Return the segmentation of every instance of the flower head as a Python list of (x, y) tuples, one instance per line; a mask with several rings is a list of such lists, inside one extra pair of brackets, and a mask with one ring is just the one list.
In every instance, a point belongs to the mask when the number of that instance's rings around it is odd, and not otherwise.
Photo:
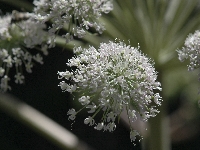
[(54, 34), (58, 31), (64, 27), (68, 29), (68, 33), (65, 34), (67, 35), (63, 35), (67, 40), (67, 41), (71, 40), (74, 36), (81, 38), (86, 34), (85, 30), (87, 30), (92, 27), (96, 29), (97, 32), (102, 33), (103, 30), (105, 30), (104, 27), (98, 20), (102, 13), (107, 13), (111, 11), (113, 9), (112, 0), (97, 0), (99, 1), (93, 0), (34, 0), (34, 2), (33, 2), (35, 6), (34, 11), (37, 15), (36, 17), (38, 21), (45, 22), (50, 21), (53, 23), (52, 24), (49, 28), (49, 33)]
[[(157, 105), (161, 105), (161, 98), (158, 93), (154, 93), (154, 90), (161, 90), (160, 83), (156, 81), (157, 77), (157, 73), (152, 65), (152, 61), (140, 52), (138, 48), (127, 46), (122, 42), (114, 43), (116, 42), (111, 42), (107, 43), (101, 43), (99, 49), (95, 49), (94, 47), (90, 47), (87, 49), (83, 49), (80, 47), (73, 49), (76, 56), (68, 61), (67, 65), (71, 67), (75, 67), (76, 69), (70, 72), (69, 71), (63, 72), (58, 72), (59, 80), (64, 78), (73, 81), (73, 86), (77, 87), (74, 91), (85, 93), (78, 100), (85, 107), (91, 109), (88, 113), (94, 113), (93, 115), (88, 117), (85, 121), (86, 124), (92, 125), (96, 124), (95, 129), (99, 130), (103, 129), (111, 132), (115, 130), (116, 126), (115, 124), (116, 118), (118, 118), (123, 110), (126, 110), (130, 122), (137, 120), (138, 113), (142, 121), (147, 121), (151, 117), (155, 117), (159, 111), (155, 108)], [(71, 91), (71, 85), (63, 81), (59, 85), (63, 91)], [(98, 124), (94, 122), (95, 115), (101, 110), (105, 113)], [(134, 136), (139, 135), (131, 127), (131, 140), (134, 141)], [(62, 84), (66, 84), (64, 89)]]
[(184, 46), (181, 50), (177, 50), (179, 58), (180, 61), (182, 62), (186, 60), (187, 59), (191, 60), (190, 61), (190, 65), (189, 63), (188, 68), (189, 71), (193, 71), (195, 69), (200, 67), (200, 31), (198, 30), (196, 30), (194, 34), (189, 34), (185, 41)]
[[(33, 61), (38, 62), (43, 65), (43, 59), (39, 51), (35, 51), (33, 55), (29, 50), (29, 49), (36, 48), (40, 49), (43, 54), (47, 55), (47, 46), (46, 41), (48, 41), (47, 35), (43, 29), (46, 29), (45, 25), (37, 22), (32, 18), (33, 15), (29, 13), (21, 13), (14, 11), (15, 13), (1, 17), (0, 18), (0, 80), (1, 78), (0, 87), (0, 91), (5, 92), (9, 89), (11, 89), (11, 88), (8, 84), (9, 79), (10, 81), (9, 75), (9, 71), (12, 67), (16, 69), (16, 74), (14, 75), (15, 81), (15, 83), (20, 84), (24, 83), (24, 78), (25, 78), (22, 73), (22, 68), (25, 67), (27, 72), (32, 73)], [(27, 16), (25, 20), (17, 20), (17, 15)], [(15, 20), (15, 22), (12, 21)]]

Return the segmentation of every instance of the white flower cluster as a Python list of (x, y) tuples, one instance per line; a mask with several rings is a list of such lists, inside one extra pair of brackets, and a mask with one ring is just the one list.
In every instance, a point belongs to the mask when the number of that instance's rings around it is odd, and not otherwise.
[(186, 60), (187, 59), (191, 60), (190, 61), (190, 65), (189, 63), (188, 68), (189, 71), (193, 71), (195, 69), (200, 67), (200, 31), (198, 30), (196, 30), (194, 34), (189, 34), (185, 41), (184, 46), (181, 50), (177, 50), (179, 58), (180, 61), (182, 62)]
[(3, 17), (0, 17), (0, 40), (10, 39), (11, 37), (10, 33), (9, 35), (8, 27), (10, 24), (11, 20), (11, 16), (9, 15), (7, 15)]
[(105, 30), (104, 27), (98, 20), (102, 13), (109, 13), (113, 8), (112, 0), (34, 0), (34, 2), (33, 2), (35, 6), (34, 11), (37, 15), (37, 19), (43, 22), (45, 22), (49, 21), (53, 24), (49, 27), (49, 33), (54, 34), (65, 26), (67, 26), (68, 30), (67, 34), (62, 36), (66, 37), (67, 41), (70, 41), (73, 37), (74, 36), (81, 38), (86, 34), (85, 30), (87, 30), (91, 27), (95, 28), (97, 32), (102, 33), (103, 30)]
[(25, 67), (27, 72), (31, 73), (32, 71), (33, 64), (33, 60), (41, 64), (43, 64), (43, 59), (41, 55), (38, 51), (33, 54), (30, 53), (28, 48), (33, 48), (37, 46), (41, 45), (41, 50), (46, 56), (47, 54), (47, 44), (45, 44), (47, 36), (46, 36), (44, 31), (42, 30), (46, 27), (45, 26), (36, 22), (30, 18), (30, 19), (16, 21), (16, 23), (12, 23), (13, 16), (11, 15), (7, 15), (3, 17), (0, 17), (0, 91), (2, 92), (6, 92), (6, 91), (11, 89), (12, 88), (8, 85), (8, 81), (10, 80), (9, 76), (9, 72), (11, 68), (15, 67), (16, 71), (16, 72), (15, 76), (14, 74), (15, 82), (21, 84), (24, 82), (24, 77), (22, 73), (22, 69), (23, 63)]
[[(150, 117), (154, 117), (159, 111), (154, 107), (161, 105), (162, 100), (159, 93), (154, 93), (154, 90), (161, 90), (160, 83), (156, 81), (157, 77), (157, 73), (152, 65), (152, 61), (141, 53), (138, 48), (127, 46), (122, 42), (111, 42), (107, 43), (101, 43), (99, 49), (95, 49), (94, 47), (90, 47), (87, 49), (83, 49), (80, 47), (74, 48), (74, 52), (76, 56), (69, 60), (67, 64), (68, 67), (74, 67), (77, 69), (70, 71), (58, 72), (59, 79), (65, 79), (70, 81), (74, 84), (69, 84), (64, 81), (60, 82), (59, 85), (63, 91), (71, 92), (81, 92), (82, 96), (78, 100), (84, 108), (89, 109), (87, 113), (92, 114), (83, 121), (90, 126), (95, 125), (94, 129), (101, 130), (107, 130), (111, 132), (116, 129), (115, 121), (117, 117), (119, 118), (122, 111), (126, 110), (130, 122), (134, 122), (137, 118), (138, 114), (143, 121), (147, 121)], [(103, 112), (103, 116), (99, 123), (95, 123), (94, 117), (101, 109)], [(78, 111), (74, 109), (70, 109), (68, 113), (70, 120), (74, 120)], [(133, 142), (136, 136), (140, 134), (131, 128), (130, 137)]]

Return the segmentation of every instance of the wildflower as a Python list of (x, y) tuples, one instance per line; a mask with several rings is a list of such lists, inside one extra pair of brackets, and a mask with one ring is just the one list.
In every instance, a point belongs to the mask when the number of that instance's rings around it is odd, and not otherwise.
[(18, 83), (22, 84), (23, 82), (24, 77), (25, 76), (21, 75), (21, 73), (17, 73), (15, 76), (16, 79), (15, 82)]
[(49, 28), (48, 32), (52, 35), (59, 31), (59, 30), (63, 28), (67, 28), (69, 32), (65, 34), (67, 35), (63, 35), (66, 39), (67, 42), (74, 38), (73, 37), (73, 36), (77, 36), (78, 38), (82, 38), (86, 34), (85, 30), (89, 30), (90, 27), (95, 28), (97, 32), (102, 33), (103, 30), (105, 30), (104, 27), (98, 20), (102, 13), (109, 13), (113, 8), (112, 0), (103, 0), (99, 1), (89, 0), (34, 0), (33, 4), (35, 5), (34, 12), (34, 13), (38, 15), (35, 16), (37, 20), (43, 23), (49, 21), (53, 22), (52, 23), (49, 27)]
[(11, 79), (6, 75), (4, 75), (1, 79), (0, 88), (2, 92), (6, 92), (7, 90), (11, 90), (11, 88), (8, 84), (8, 81)]
[(184, 46), (181, 50), (177, 50), (179, 58), (180, 61), (182, 62), (186, 60), (187, 59), (191, 60), (190, 61), (190, 64), (188, 66), (188, 70), (191, 71), (192, 71), (200, 67), (200, 31), (198, 30), (196, 30), (194, 34), (189, 34), (185, 41)]
[(130, 133), (130, 138), (132, 142), (134, 142), (136, 138), (136, 136), (140, 135), (139, 134), (136, 130), (132, 130)]
[(76, 117), (77, 111), (76, 113), (75, 109), (70, 109), (67, 114), (70, 115), (69, 118), (70, 120), (74, 120)]
[(79, 102), (83, 105), (89, 104), (91, 102), (89, 101), (90, 97), (88, 96), (81, 96), (83, 97), (79, 98)]
[[(188, 66), (188, 71), (194, 71), (196, 69), (200, 68), (200, 31), (198, 30), (196, 30), (194, 34), (189, 34), (185, 41), (184, 46), (180, 51), (178, 48), (177, 53), (178, 51), (178, 57), (181, 62), (186, 61), (184, 60), (189, 59), (190, 62)], [(200, 80), (200, 74), (198, 74), (199, 76), (199, 82)], [(200, 89), (199, 92), (200, 94)]]
[[(21, 13), (19, 14), (23, 16), (23, 14), (26, 16), (26, 20), (17, 20), (17, 14), (16, 10), (15, 13), (1, 17), (0, 18), (0, 80), (1, 78), (0, 87), (0, 91), (2, 92), (6, 92), (6, 91), (11, 89), (8, 82), (10, 80), (9, 75), (9, 70), (14, 67), (16, 70), (16, 74), (14, 75), (15, 81), (15, 83), (20, 84), (24, 83), (24, 78), (25, 78), (22, 73), (22, 68), (24, 64), (25, 67), (27, 72), (32, 73), (33, 61), (43, 64), (42, 57), (39, 51), (36, 51), (35, 54), (31, 54), (28, 50), (37, 47), (39, 50), (41, 47), (41, 51), (45, 54), (47, 54), (46, 48), (48, 44), (45, 42), (49, 40), (48, 39), (47, 34), (42, 30), (46, 28), (45, 24), (41, 24), (37, 22), (32, 18), (34, 14), (26, 13)], [(14, 18), (15, 22), (12, 22)]]
[(90, 124), (88, 125), (90, 126), (94, 125), (94, 121), (95, 122), (93, 118), (89, 116), (89, 117), (84, 120), (85, 125), (86, 124)]
[[(66, 79), (72, 81), (75, 87), (74, 91), (83, 93), (81, 97), (77, 100), (84, 106), (82, 107), (91, 109), (88, 113), (94, 113), (83, 122), (90, 125), (90, 126), (95, 125), (94, 129), (108, 131), (112, 132), (115, 130), (116, 126), (115, 122), (117, 117), (119, 119), (120, 115), (123, 110), (126, 110), (130, 122), (133, 122), (139, 118), (146, 122), (151, 117), (155, 117), (159, 112), (156, 108), (156, 106), (160, 106), (162, 100), (159, 93), (154, 93), (155, 90), (161, 90), (161, 83), (156, 81), (157, 73), (152, 65), (152, 61), (140, 52), (138, 48), (127, 46), (122, 42), (111, 42), (107, 43), (101, 43), (99, 49), (90, 46), (87, 50), (80, 47), (73, 49), (76, 56), (69, 60), (67, 66), (76, 68), (72, 71), (58, 72), (59, 79)], [(71, 85), (62, 80), (59, 85), (63, 91), (71, 91)], [(130, 125), (131, 131), (130, 135), (131, 141), (135, 141), (135, 136), (139, 136), (139, 132), (134, 131)], [(95, 118), (96, 114), (100, 111), (103, 111), (103, 115), (99, 123), (96, 123)], [(61, 85), (65, 84), (65, 86)]]
[(93, 127), (97, 130), (102, 130), (104, 127), (104, 123), (102, 122), (103, 123), (98, 123), (97, 126)]

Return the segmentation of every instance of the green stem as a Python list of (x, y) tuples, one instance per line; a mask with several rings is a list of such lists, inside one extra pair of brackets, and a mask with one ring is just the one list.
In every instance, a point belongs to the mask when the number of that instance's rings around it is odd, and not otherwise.
[(150, 130), (150, 133), (148, 139), (148, 145), (149, 149), (147, 150), (170, 150), (171, 148), (170, 149), (169, 125), (169, 121), (166, 115), (166, 111), (165, 104), (162, 104), (162, 105), (159, 110), (160, 110), (160, 113), (155, 117), (150, 119), (149, 122), (149, 126), (148, 130)]
[[(159, 107), (158, 108), (160, 112), (156, 117), (152, 118), (150, 118), (148, 122), (149, 124), (149, 129), (148, 127), (149, 133), (147, 139), (147, 143), (148, 150), (171, 150), (170, 136), (169, 119), (167, 115), (167, 99), (168, 98), (164, 97), (163, 91), (164, 93), (165, 89), (162, 89), (162, 93), (160, 94), (162, 97), (163, 101), (161, 106)], [(162, 79), (163, 75), (162, 70), (160, 70), (158, 76), (158, 81), (160, 81), (162, 86)]]
[(83, 42), (76, 40), (71, 41), (68, 43), (67, 44), (66, 39), (59, 36), (57, 36), (56, 39), (55, 44), (56, 42), (56, 45), (64, 49), (71, 50), (76, 46), (82, 46), (85, 44)]

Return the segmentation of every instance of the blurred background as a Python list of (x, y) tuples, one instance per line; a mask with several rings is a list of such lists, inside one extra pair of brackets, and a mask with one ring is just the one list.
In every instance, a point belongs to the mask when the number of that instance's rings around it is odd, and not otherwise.
[[(106, 42), (118, 38), (135, 47), (140, 43), (140, 48), (146, 55), (154, 60), (156, 69), (158, 72), (158, 79), (161, 83), (163, 88), (162, 94), (163, 100), (163, 105), (160, 109), (162, 113), (160, 118), (167, 120), (162, 132), (167, 132), (169, 138), (167, 141), (169, 149), (176, 150), (198, 150), (200, 146), (200, 109), (198, 105), (199, 96), (198, 93), (199, 87), (198, 76), (199, 70), (192, 72), (187, 71), (187, 62), (183, 63), (179, 62), (176, 50), (182, 47), (185, 39), (189, 33), (192, 33), (199, 28), (200, 18), (200, 2), (196, 0), (189, 1), (185, 0), (170, 1), (164, 0), (123, 0), (114, 0), (114, 10), (107, 15), (102, 16), (101, 21), (105, 23), (106, 31), (101, 35), (89, 35), (82, 39), (76, 39), (84, 46), (92, 45), (98, 48), (99, 42)], [(129, 133), (129, 128), (123, 120), (117, 125), (117, 129), (113, 133), (97, 131), (82, 122), (87, 117), (86, 110), (79, 113), (73, 124), (68, 120), (67, 111), (73, 107), (79, 109), (80, 105), (73, 101), (71, 95), (66, 92), (62, 92), (58, 86), (59, 82), (57, 72), (66, 70), (66, 61), (73, 56), (72, 47), (63, 48), (59, 45), (49, 50), (49, 55), (44, 58), (44, 65), (36, 64), (33, 68), (33, 73), (29, 74), (24, 71), (25, 79), (25, 84), (21, 85), (15, 84), (12, 79), (10, 83), (12, 90), (7, 92), (21, 101), (29, 105), (74, 134), (81, 141), (84, 146), (78, 149), (111, 150), (138, 150), (142, 149), (142, 145), (147, 149), (144, 145), (148, 145), (149, 139), (153, 139), (161, 132), (156, 125), (160, 120), (151, 121), (148, 130), (150, 130), (145, 138), (145, 142), (141, 142), (137, 141), (135, 146), (130, 142)], [(0, 107), (0, 149), (5, 150), (35, 150), (46, 149), (50, 150), (69, 149), (60, 147), (40, 133), (21, 120), (17, 120), (16, 118)], [(25, 12), (27, 11), (31, 12), (33, 7), (32, 0), (15, 0), (15, 3), (11, 0), (0, 0), (0, 15), (4, 15), (10, 13), (14, 10)], [(15, 69), (9, 72), (14, 73)], [(155, 133), (154, 129), (159, 131)]]

